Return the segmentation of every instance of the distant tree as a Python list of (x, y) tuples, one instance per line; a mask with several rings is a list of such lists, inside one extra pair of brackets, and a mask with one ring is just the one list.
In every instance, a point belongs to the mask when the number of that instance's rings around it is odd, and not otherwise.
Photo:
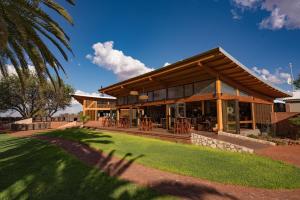
[[(14, 75), (4, 77), (0, 79), (0, 111), (14, 110), (20, 114), (23, 118), (27, 118), (41, 116), (51, 116), (60, 109), (63, 109), (71, 103), (71, 94), (73, 93), (73, 89), (68, 85), (62, 83), (61, 87), (55, 88), (53, 84), (48, 81), (44, 84), (41, 85), (38, 78), (36, 74), (28, 74), (30, 76), (24, 77), (23, 84), (20, 83), (18, 76)], [(53, 83), (58, 84), (58, 80)]]
[(90, 118), (90, 116), (86, 115), (85, 115), (82, 113), (80, 113), (80, 120), (83, 124), (84, 125)]
[(296, 88), (296, 89), (300, 89), (300, 73), (298, 77), (293, 83)]
[(59, 84), (58, 80), (54, 81), (54, 86), (51, 84), (46, 84), (43, 88), (44, 107), (43, 109), (48, 117), (52, 117), (58, 110), (62, 110), (71, 105), (71, 102), (72, 98), (70, 94), (74, 94), (74, 90), (71, 86), (66, 84), (62, 82)]
[(296, 132), (294, 134), (296, 141), (300, 136), (300, 129), (299, 131), (300, 125), (300, 116), (299, 116), (289, 119), (289, 123), (296, 127), (297, 127)]
[[(70, 24), (73, 25), (73, 21), (67, 10), (58, 3), (57, 0), (0, 0), (0, 73), (4, 76), (8, 76), (6, 64), (12, 64), (16, 71), (23, 86), (23, 76), (28, 74), (28, 63), (33, 63), (36, 72), (40, 80), (45, 81), (49, 78), (52, 79), (49, 67), (53, 69), (57, 76), (59, 77), (59, 70), (65, 71), (63, 67), (49, 47), (49, 44), (53, 45), (61, 54), (65, 60), (68, 60), (67, 50), (68, 51), (72, 52), (69, 43), (69, 38), (55, 18), (49, 15), (49, 11), (59, 15)], [(69, 4), (74, 5), (75, 0), (66, 0)]]

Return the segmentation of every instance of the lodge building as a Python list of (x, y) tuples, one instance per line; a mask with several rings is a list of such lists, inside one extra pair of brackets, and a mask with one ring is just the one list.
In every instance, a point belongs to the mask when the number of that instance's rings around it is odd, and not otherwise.
[(221, 48), (216, 48), (200, 54), (150, 72), (100, 89), (99, 91), (117, 98), (116, 107), (116, 115), (117, 121), (125, 117), (129, 118), (130, 127), (135, 127), (139, 126), (141, 118), (145, 116), (150, 117), (155, 125), (160, 128), (169, 129), (174, 128), (176, 118), (189, 118), (194, 130), (200, 130), (204, 127), (206, 123), (210, 123), (209, 131), (223, 131), (235, 133), (240, 133), (241, 130), (246, 130), (255, 129), (267, 124), (271, 124), (271, 113), (274, 112), (274, 99), (288, 97), (292, 95), (272, 85), (268, 82), (260, 77), (242, 64)]
[(112, 117), (115, 115), (116, 111), (116, 99), (117, 98), (106, 95), (101, 94), (96, 96), (90, 95), (81, 95), (75, 94), (71, 96), (78, 101), (82, 106), (82, 110), (83, 114), (89, 116), (89, 120), (96, 121), (103, 117)]

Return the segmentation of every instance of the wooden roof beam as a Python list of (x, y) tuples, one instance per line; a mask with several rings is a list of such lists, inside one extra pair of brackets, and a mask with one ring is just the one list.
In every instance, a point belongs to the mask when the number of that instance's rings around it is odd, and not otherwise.
[(215, 57), (214, 53), (213, 55), (209, 55), (199, 59), (193, 62), (188, 63), (176, 66), (176, 65), (174, 66), (158, 69), (158, 71), (154, 70), (156, 71), (152, 72), (146, 73), (143, 77), (143, 75), (124, 81), (120, 83), (115, 84), (106, 88), (99, 89), (101, 90), (99, 91), (105, 92), (113, 90), (119, 87), (119, 84), (121, 84), (124, 86), (130, 84), (132, 84), (143, 81), (148, 80), (151, 75), (152, 79), (153, 77), (163, 75), (182, 68), (192, 65), (196, 64), (203, 61), (208, 60)]
[(211, 68), (204, 65), (200, 62), (199, 61), (198, 66), (199, 66), (203, 67), (206, 71), (217, 78), (218, 78), (234, 87), (244, 91), (245, 92), (254, 96), (261, 97), (265, 99), (273, 100), (271, 99), (273, 98), (260, 94), (256, 93), (252, 91), (240, 84), (238, 84), (222, 74), (221, 74), (217, 71)]

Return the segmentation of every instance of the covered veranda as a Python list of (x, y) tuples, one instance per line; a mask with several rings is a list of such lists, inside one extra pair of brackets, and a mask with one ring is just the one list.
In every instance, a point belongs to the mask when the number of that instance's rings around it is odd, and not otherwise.
[[(270, 113), (273, 112), (273, 100), (277, 98), (291, 95), (273, 86), (255, 74), (249, 69), (240, 63), (221, 48), (217, 48), (206, 52), (139, 76), (123, 81), (99, 90), (101, 92), (117, 97), (117, 112), (116, 119), (117, 125), (124, 128), (135, 127), (147, 130), (153, 128), (160, 128), (168, 130), (170, 132), (177, 133), (178, 124), (183, 125), (179, 129), (185, 130), (185, 129), (198, 131), (203, 130), (207, 131), (240, 133), (242, 129), (255, 129), (266, 124), (271, 123), (271, 117)], [(142, 127), (146, 124), (146, 128)]]

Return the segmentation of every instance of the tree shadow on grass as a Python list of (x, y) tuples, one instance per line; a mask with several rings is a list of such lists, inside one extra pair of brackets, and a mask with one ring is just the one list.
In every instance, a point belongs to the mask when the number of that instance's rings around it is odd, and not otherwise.
[(188, 184), (184, 184), (174, 181), (161, 181), (151, 185), (151, 188), (161, 193), (167, 194), (187, 199), (200, 200), (204, 199), (208, 196), (213, 197), (211, 196), (221, 197), (222, 199), (237, 200), (239, 199), (234, 196), (226, 193), (222, 193), (215, 189), (216, 188), (206, 186), (204, 185)]
[[(192, 199), (205, 199), (205, 196), (213, 196), (235, 200), (238, 199), (228, 194), (224, 194), (211, 187), (196, 184), (182, 184), (175, 181), (160, 181), (151, 185), (150, 188), (138, 187), (128, 181), (118, 179), (133, 163), (143, 155), (132, 157), (132, 153), (127, 153), (120, 159), (114, 161), (114, 149), (107, 154), (95, 151), (87, 146), (82, 144), (74, 143), (63, 151), (47, 142), (25, 138), (13, 138), (5, 141), (6, 146), (0, 149), (0, 199), (62, 199), (66, 200), (73, 199), (136, 199), (155, 199), (170, 195), (181, 198)], [(66, 153), (72, 154), (75, 148), (79, 152), (75, 153), (77, 158)], [(57, 143), (58, 147), (63, 143)], [(89, 166), (83, 163), (87, 163), (91, 166)], [(2, 144), (0, 139), (0, 146)]]
[[(166, 196), (147, 188), (138, 187), (132, 183), (109, 176), (105, 173), (101, 172), (98, 168), (89, 166), (84, 164), (74, 157), (67, 154), (63, 151), (46, 142), (31, 139), (18, 138), (9, 140), (13, 145), (1, 150), (0, 163), (0, 199), (63, 199), (65, 200), (72, 199), (149, 199)], [(103, 158), (101, 164), (110, 170), (111, 175), (119, 175), (125, 168), (131, 166), (127, 163), (133, 162), (138, 158), (133, 158), (126, 162), (125, 158), (130, 155), (125, 155), (122, 161), (112, 166), (108, 166), (113, 155), (113, 151), (107, 156)]]
[(60, 130), (56, 130), (42, 134), (43, 136), (54, 137), (63, 138), (80, 142), (86, 142), (102, 144), (109, 144), (114, 143), (112, 142), (114, 141), (110, 140), (111, 136), (103, 133), (101, 132), (92, 132), (89, 130), (85, 129), (73, 128), (68, 128), (70, 129)]

